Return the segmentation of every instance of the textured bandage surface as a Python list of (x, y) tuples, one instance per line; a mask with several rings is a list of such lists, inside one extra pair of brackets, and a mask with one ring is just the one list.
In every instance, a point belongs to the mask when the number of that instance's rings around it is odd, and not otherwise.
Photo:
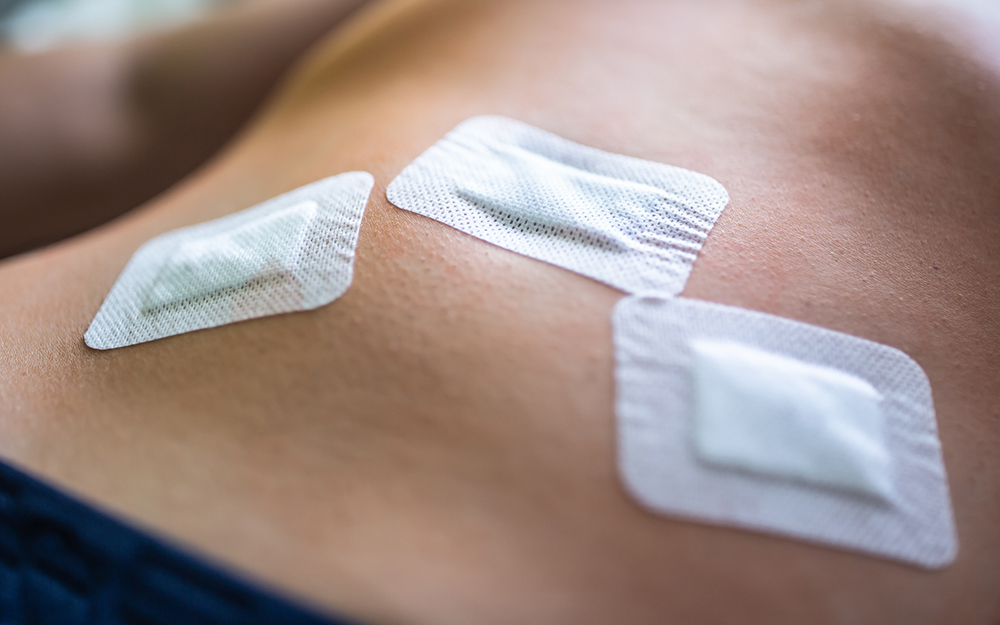
[(396, 206), (429, 217), (498, 246), (582, 274), (629, 293), (649, 291), (674, 294), (681, 292), (704, 240), (730, 199), (720, 183), (703, 174), (583, 146), (514, 120), (498, 117), (477, 117), (465, 121), (420, 156), (389, 184), (386, 197)]
[(767, 314), (683, 298), (635, 295), (618, 302), (613, 317), (616, 366), (619, 473), (632, 496), (654, 511), (680, 517), (780, 534), (896, 559), (929, 568), (943, 567), (955, 559), (958, 547), (929, 383), (921, 368), (901, 351), (863, 339)]
[(85, 335), (85, 344), (96, 349), (111, 349), (249, 319), (314, 308), (328, 304), (344, 293), (352, 281), (354, 258), (362, 217), (374, 180), (367, 172), (349, 172), (313, 183), (243, 211), (219, 219), (166, 233), (147, 242), (134, 254), (104, 302)]

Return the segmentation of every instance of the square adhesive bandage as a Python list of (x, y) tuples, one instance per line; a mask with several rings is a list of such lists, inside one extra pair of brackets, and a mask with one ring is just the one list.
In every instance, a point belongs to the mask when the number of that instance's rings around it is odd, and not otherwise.
[(671, 515), (790, 536), (936, 568), (949, 564), (957, 555), (957, 541), (929, 383), (918, 364), (898, 350), (860, 338), (763, 313), (682, 298), (639, 296), (624, 298), (614, 310), (613, 327), (616, 360), (618, 457), (620, 475), (631, 494), (651, 510)]
[(172, 231), (148, 241), (135, 253), (112, 288), (85, 335), (85, 343), (95, 349), (111, 349), (263, 316), (312, 309), (332, 302), (346, 291), (352, 281), (354, 258), (363, 214), (374, 180), (368, 172), (350, 172), (318, 181), (243, 211), (208, 222)]
[(411, 163), (387, 188), (387, 198), (396, 206), (436, 220), (498, 246), (581, 274), (627, 292), (653, 291), (673, 294), (680, 293), (707, 235), (729, 200), (726, 190), (713, 178), (687, 170), (585, 147), (523, 123), (500, 117), (475, 117), (462, 123)]

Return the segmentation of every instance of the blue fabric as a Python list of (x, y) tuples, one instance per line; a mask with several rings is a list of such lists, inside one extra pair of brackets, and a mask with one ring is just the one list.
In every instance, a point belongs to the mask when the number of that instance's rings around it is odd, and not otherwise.
[(347, 625), (346, 621), (326, 619), (263, 591), (112, 518), (7, 465), (0, 463), (0, 625), (74, 625), (78, 624), (137, 625), (248, 625), (252, 624)]

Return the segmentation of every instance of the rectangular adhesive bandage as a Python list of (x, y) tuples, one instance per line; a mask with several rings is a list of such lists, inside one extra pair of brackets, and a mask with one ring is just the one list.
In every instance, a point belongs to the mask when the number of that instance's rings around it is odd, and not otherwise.
[(374, 180), (368, 172), (350, 172), (318, 181), (243, 211), (204, 223), (172, 231), (150, 240), (135, 253), (116, 282), (84, 336), (86, 344), (95, 349), (111, 349), (263, 316), (312, 309), (332, 302), (346, 291), (352, 281), (354, 258), (363, 214)]
[(730, 199), (725, 189), (715, 179), (691, 171), (582, 146), (536, 128), (503, 117), (476, 117), (463, 122), (409, 165), (387, 188), (387, 197), (395, 206), (429, 217), (498, 246), (581, 274), (627, 292), (653, 291), (672, 294), (680, 293), (707, 235)]
[(619, 472), (629, 492), (646, 507), (665, 514), (790, 536), (896, 559), (929, 568), (945, 567), (957, 556), (957, 541), (929, 383), (921, 368), (901, 351), (863, 339), (767, 314), (683, 298), (636, 296), (621, 300), (613, 314), (617, 389), (616, 406)]

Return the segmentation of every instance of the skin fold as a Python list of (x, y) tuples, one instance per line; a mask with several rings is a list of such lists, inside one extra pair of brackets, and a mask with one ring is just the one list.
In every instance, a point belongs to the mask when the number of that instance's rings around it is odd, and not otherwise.
[[(1000, 616), (1000, 305), (1000, 68), (984, 42), (1000, 34), (972, 15), (939, 7), (843, 2), (407, 1), (364, 8), (299, 62), (273, 99), (219, 156), (143, 207), (73, 239), (0, 262), (0, 455), (106, 509), (317, 607), (378, 623), (996, 623)], [(507, 115), (589, 146), (696, 170), (720, 180), (733, 198), (700, 254), (683, 295), (772, 313), (878, 341), (905, 351), (925, 369), (932, 386), (960, 544), (957, 562), (935, 572), (794, 540), (659, 516), (641, 509), (625, 492), (616, 476), (611, 310), (622, 293), (564, 270), (506, 251), (387, 203), (384, 188), (407, 164), (459, 122), (479, 113)], [(353, 170), (370, 171), (376, 181), (361, 229), (353, 285), (337, 302), (313, 311), (263, 318), (107, 352), (89, 350), (81, 338), (115, 279), (138, 246), (160, 233), (229, 214), (326, 176)]]
[(261, 101), (293, 60), (361, 4), (364, 0), (252, 0), (214, 14), (185, 28), (152, 33), (136, 39), (94, 44), (75, 44), (37, 55), (0, 54), (0, 217), (6, 226), (0, 233), (0, 258), (45, 245), (92, 228), (150, 199), (201, 165), (245, 124)]

